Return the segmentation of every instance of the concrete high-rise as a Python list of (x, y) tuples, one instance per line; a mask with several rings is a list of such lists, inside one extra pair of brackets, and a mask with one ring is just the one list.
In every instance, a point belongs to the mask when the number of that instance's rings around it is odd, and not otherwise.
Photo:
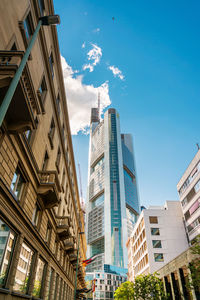
[(139, 214), (139, 201), (138, 197), (135, 165), (134, 161), (132, 137), (130, 134), (121, 134), (120, 127), (119, 115), (115, 109), (111, 108), (104, 114), (104, 119), (100, 121), (99, 116), (99, 112), (97, 108), (92, 108), (91, 117), (89, 157), (88, 184), (88, 191), (86, 213), (87, 241), (88, 247), (88, 257), (94, 255), (98, 255), (94, 262), (88, 265), (88, 272), (101, 271), (112, 268), (119, 270), (127, 267), (127, 257), (126, 242), (131, 232)]

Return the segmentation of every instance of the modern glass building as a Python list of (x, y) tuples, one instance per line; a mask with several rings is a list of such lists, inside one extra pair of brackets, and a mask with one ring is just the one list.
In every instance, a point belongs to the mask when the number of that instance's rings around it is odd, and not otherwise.
[(134, 159), (132, 137), (130, 134), (121, 134), (120, 127), (119, 115), (115, 109), (111, 108), (104, 114), (104, 119), (100, 121), (99, 116), (99, 112), (97, 108), (92, 108), (91, 117), (90, 135), (89, 156), (88, 185), (88, 191), (86, 209), (86, 224), (88, 251), (87, 256), (98, 255), (94, 262), (87, 266), (87, 272), (105, 271), (105, 265), (122, 269), (127, 269), (127, 257), (126, 242), (139, 213), (139, 201), (138, 197), (135, 164)]

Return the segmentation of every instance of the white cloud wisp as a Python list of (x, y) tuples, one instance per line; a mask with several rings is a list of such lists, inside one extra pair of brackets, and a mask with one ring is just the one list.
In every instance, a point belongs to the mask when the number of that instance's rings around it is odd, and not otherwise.
[(88, 64), (83, 65), (83, 70), (89, 69), (89, 72), (93, 72), (94, 68), (94, 66), (95, 66), (99, 63), (102, 56), (102, 49), (95, 44), (92, 44), (92, 48), (93, 47), (87, 54), (89, 62), (90, 61), (94, 61)]
[(66, 92), (68, 109), (70, 122), (71, 132), (73, 135), (77, 135), (80, 131), (87, 134), (90, 123), (91, 107), (97, 107), (98, 92), (100, 92), (101, 102), (101, 112), (112, 103), (109, 96), (109, 86), (107, 81), (95, 88), (93, 85), (87, 85), (83, 83), (83, 76), (81, 75), (74, 77), (74, 72), (71, 66), (69, 66), (64, 57), (61, 56), (62, 70), (63, 68), (64, 83)]
[(114, 66), (109, 66), (108, 69), (111, 70), (114, 76), (114, 77), (118, 77), (122, 80), (124, 80), (124, 75), (121, 73), (123, 72), (116, 67)]

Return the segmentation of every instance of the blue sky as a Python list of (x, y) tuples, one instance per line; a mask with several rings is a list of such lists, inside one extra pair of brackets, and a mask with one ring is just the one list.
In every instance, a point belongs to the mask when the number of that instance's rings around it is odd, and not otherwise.
[[(66, 92), (69, 104), (69, 115), (72, 120), (71, 127), (75, 134), (81, 128), (87, 128), (89, 122), (90, 106), (97, 102), (97, 95), (98, 87), (101, 91), (102, 108), (108, 107), (109, 103), (119, 111), (122, 132), (133, 134), (139, 189), (141, 205), (162, 205), (165, 200), (178, 200), (176, 186), (185, 169), (197, 151), (196, 143), (200, 141), (200, 126), (199, 122), (200, 100), (200, 20), (199, 16), (200, 6), (200, 1), (180, 1), (174, 0), (162, 1), (158, 0), (116, 1), (76, 0), (70, 1), (54, 0), (55, 12), (61, 16), (61, 23), (58, 27), (58, 32), (61, 54), (64, 58), (66, 70)], [(81, 168), (84, 197), (86, 193), (88, 150), (89, 137), (80, 132), (73, 136), (73, 140), (76, 163), (80, 162)], [(88, 55), (89, 51), (93, 51), (96, 47), (97, 62)], [(124, 78), (113, 74), (109, 67), (114, 67)], [(84, 69), (84, 65), (92, 65), (93, 71), (88, 68)], [(78, 123), (82, 118), (83, 124)]]

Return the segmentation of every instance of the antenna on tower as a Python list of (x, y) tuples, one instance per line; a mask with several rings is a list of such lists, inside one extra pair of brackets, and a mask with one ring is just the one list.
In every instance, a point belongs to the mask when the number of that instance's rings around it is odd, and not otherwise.
[(99, 119), (100, 121), (100, 92), (98, 92), (98, 107)]
[(80, 190), (80, 194), (81, 206), (83, 213), (85, 213), (84, 204), (83, 196), (82, 187), (81, 175), (80, 164), (78, 163), (79, 174), (79, 178)]

